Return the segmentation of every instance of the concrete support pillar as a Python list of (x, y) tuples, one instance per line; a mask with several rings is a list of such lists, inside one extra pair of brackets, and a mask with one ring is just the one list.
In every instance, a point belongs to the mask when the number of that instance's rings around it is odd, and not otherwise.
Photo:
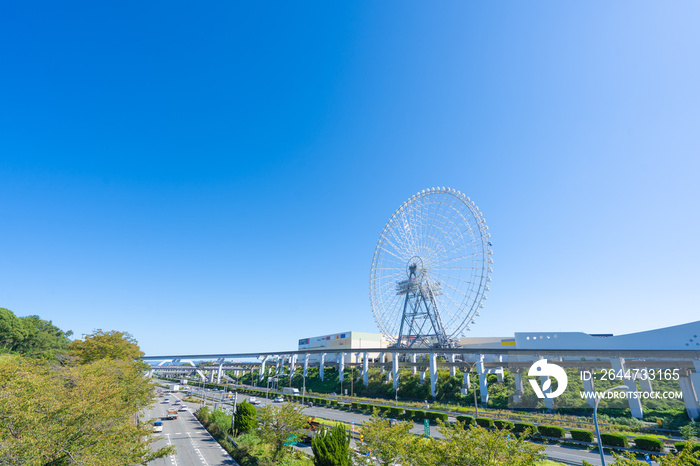
[(695, 372), (690, 374), (691, 381), (693, 385), (694, 389), (695, 399), (700, 402), (700, 360), (692, 360), (695, 368)]
[(437, 376), (436, 353), (429, 353), (430, 370), (431, 396), (435, 397), (437, 393), (436, 385), (437, 381)]
[(524, 392), (523, 388), (522, 375), (520, 372), (515, 372), (514, 375), (515, 388), (513, 396), (513, 402), (516, 403), (520, 402), (521, 397)]
[(463, 372), (463, 389), (467, 391), (469, 390), (471, 385), (470, 376), (470, 372), (468, 368)]
[(679, 382), (683, 397), (683, 399), (689, 419), (696, 419), (700, 414), (700, 408), (692, 378), (689, 374), (680, 377)]
[(284, 371), (284, 367), (286, 359), (287, 359), (286, 356), (281, 356), (278, 362), (279, 371), (278, 369), (278, 375), (283, 375)]
[(321, 353), (321, 358), (319, 368), (319, 377), (322, 382), (324, 379), (324, 370), (326, 353)]
[(427, 370), (424, 370), (420, 371), (420, 380), (419, 384), (421, 385), (425, 383), (426, 375)]
[(540, 377), (540, 381), (541, 387), (547, 387), (542, 389), (543, 394), (545, 395), (544, 402), (545, 408), (549, 410), (553, 410), (554, 400), (553, 398), (549, 398), (547, 395), (551, 393), (551, 382), (550, 377), (546, 376), (542, 376), (544, 377)]
[(368, 386), (368, 367), (369, 369), (368, 353), (364, 351), (363, 358), (363, 375), (362, 373), (363, 378), (363, 382), (365, 386)]
[(308, 373), (308, 367), (310, 354), (306, 353), (308, 354), (305, 354), (304, 362), (303, 377), (306, 377)]
[(339, 356), (340, 360), (339, 363), (339, 381), (342, 383), (344, 380), (345, 359), (345, 352), (341, 352)]
[(295, 370), (297, 361), (297, 356), (298, 355), (294, 354), (291, 356), (290, 363), (290, 377), (291, 377)]
[(381, 353), (380, 357), (381, 367), (381, 373), (384, 374), (385, 370), (386, 370), (384, 366), (382, 365), (386, 363), (386, 353)]
[[(450, 368), (450, 375), (451, 377), (455, 377), (456, 375), (456, 366), (452, 365)], [(455, 354), (451, 354), (450, 359), (451, 362), (455, 364), (456, 360), (457, 355)]]
[(649, 377), (641, 378), (641, 377), (638, 379), (640, 384), (641, 390), (644, 393), (652, 393), (653, 391), (652, 385), (651, 381)]
[(211, 370), (209, 376), (209, 383), (214, 383), (215, 381), (215, 370)]
[(265, 375), (265, 364), (270, 357), (271, 356), (265, 356), (265, 357), (261, 363), (260, 364), (260, 380), (262, 380)]
[(216, 383), (219, 384), (221, 383), (222, 369), (223, 363), (222, 361), (219, 365), (217, 373), (217, 378)]
[(480, 390), (480, 394), (481, 402), (484, 406), (488, 404), (489, 394), (488, 396), (487, 376), (484, 364), (483, 355), (478, 355), (479, 359), (476, 365), (477, 372), (479, 380)]
[[(588, 372), (584, 371), (585, 376), (583, 382), (584, 391), (590, 393), (595, 393), (594, 381), (592, 375), (589, 370)], [(587, 404), (592, 407), (595, 407), (595, 398), (591, 397), (587, 398)], [(590, 379), (589, 377), (590, 374)]]
[(411, 371), (412, 375), (416, 375), (417, 371), (417, 367), (414, 365), (416, 364), (417, 360), (417, 354), (412, 352), (410, 361), (414, 364), (411, 369)]
[[(628, 403), (631, 411), (631, 415), (638, 419), (643, 419), (643, 414), (641, 400), (639, 397), (630, 396), (628, 399)], [(615, 358), (611, 360), (611, 366), (615, 373), (619, 373), (624, 376), (626, 370), (625, 365), (624, 358)], [(637, 392), (636, 381), (631, 378), (626, 379), (621, 380), (627, 388), (629, 393)]]
[(398, 388), (399, 382), (399, 355), (396, 351), (393, 354), (392, 364), (393, 371), (393, 387), (395, 391)]

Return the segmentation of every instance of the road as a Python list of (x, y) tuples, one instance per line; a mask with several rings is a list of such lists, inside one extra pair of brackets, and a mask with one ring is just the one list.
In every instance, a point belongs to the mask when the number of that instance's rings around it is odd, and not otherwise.
[(156, 466), (209, 466), (238, 465), (227, 452), (219, 445), (193, 415), (191, 409), (196, 409), (196, 404), (185, 403), (190, 409), (178, 413), (178, 418), (174, 420), (164, 420), (168, 409), (177, 409), (179, 406), (173, 404), (176, 398), (181, 398), (180, 395), (166, 394), (170, 401), (167, 405), (160, 399), (149, 409), (144, 412), (145, 419), (161, 418), (163, 423), (163, 432), (151, 434), (161, 439), (154, 443), (154, 448), (159, 448), (168, 445), (174, 445), (177, 450), (176, 454), (150, 462), (149, 465)]
[[(601, 465), (600, 457), (598, 452), (581, 449), (563, 445), (545, 445), (545, 453), (549, 459), (570, 464), (580, 465), (585, 460), (595, 466)], [(317, 418), (344, 422), (350, 424), (354, 423), (356, 428), (369, 419), (368, 415), (315, 406), (315, 407), (304, 407), (304, 413)], [(209, 403), (220, 400), (223, 392), (205, 389), (205, 393)], [(422, 436), (425, 427), (421, 424), (415, 423), (411, 432)], [(262, 405), (273, 403), (272, 399), (277, 395), (272, 395), (268, 399), (258, 396), (254, 396)], [(438, 438), (442, 437), (435, 426), (431, 426), (431, 436)], [(194, 390), (193, 397), (201, 396), (202, 389), (192, 386), (187, 388)], [(248, 400), (252, 396), (239, 394), (237, 402)], [(615, 460), (610, 454), (606, 454), (606, 463), (610, 464)], [(224, 403), (231, 403), (231, 400), (225, 400)], [(224, 465), (233, 463), (220, 463)], [(200, 406), (195, 404), (193, 408)]]

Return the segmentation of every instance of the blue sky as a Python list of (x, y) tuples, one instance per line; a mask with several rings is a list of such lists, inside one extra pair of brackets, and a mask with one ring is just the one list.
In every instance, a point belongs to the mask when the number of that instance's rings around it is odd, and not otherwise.
[(28, 1), (0, 6), (0, 259), (0, 305), (20, 315), (37, 314), (80, 336), (97, 328), (131, 331), (147, 354), (295, 349), (299, 338), (349, 330), (376, 331), (369, 301), (368, 278), (373, 251), (382, 228), (396, 208), (415, 192), (436, 185), (462, 190), (478, 204), (491, 230), (495, 264), (489, 301), (471, 336), (508, 336), (517, 331), (575, 331), (625, 333), (698, 320), (699, 289), (700, 110), (698, 2), (536, 2), (246, 2), (69, 2)]

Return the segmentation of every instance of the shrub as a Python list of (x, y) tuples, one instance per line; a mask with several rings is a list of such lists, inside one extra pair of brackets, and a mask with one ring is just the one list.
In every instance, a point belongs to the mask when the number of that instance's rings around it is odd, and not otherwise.
[(473, 416), (465, 415), (456, 415), (456, 420), (463, 423), (467, 426), (474, 425), (475, 423), (475, 419)]
[(416, 410), (414, 420), (417, 422), (422, 423), (427, 417), (427, 413), (424, 411), (420, 410)]
[(352, 402), (351, 405), (352, 409), (354, 410), (358, 410), (360, 406), (360, 404), (356, 402)]
[(312, 440), (312, 450), (314, 454), (314, 466), (350, 466), (349, 445), (349, 438), (342, 425), (337, 425), (330, 431), (324, 428), (316, 434)]
[(488, 418), (478, 417), (480, 418), (476, 418), (476, 424), (480, 426), (481, 427), (488, 428), (492, 428), (494, 427), (494, 423), (492, 419)]
[(237, 435), (250, 432), (257, 426), (257, 414), (255, 406), (245, 401), (237, 405), (236, 413), (234, 419), (234, 429)]
[(530, 429), (531, 433), (533, 434), (537, 433), (537, 428), (534, 424), (524, 423), (516, 423), (518, 422), (514, 423), (513, 432), (518, 433), (522, 433), (526, 431), (524, 430)]
[(561, 427), (544, 425), (539, 425), (537, 428), (540, 435), (548, 437), (560, 438), (564, 438), (565, 434), (565, 430)]
[(494, 420), (494, 426), (499, 429), (501, 430), (505, 429), (508, 430), (512, 430), (514, 426), (515, 425), (511, 422), (506, 420)]
[(581, 441), (590, 443), (594, 441), (594, 433), (590, 431), (578, 429), (571, 429), (570, 432), (573, 440)]
[(621, 434), (613, 433), (601, 433), (600, 435), (602, 444), (615, 447), (628, 447), (628, 441), (627, 437)]
[(660, 452), (664, 450), (664, 446), (663, 441), (657, 438), (649, 436), (642, 436), (634, 438), (635, 447), (642, 450)]
[(403, 413), (403, 408), (396, 407), (392, 407), (388, 409), (388, 416), (396, 419), (400, 418)]
[(415, 419), (416, 415), (416, 410), (409, 409), (405, 409), (404, 416), (402, 416), (406, 419), (412, 420)]
[(429, 419), (431, 422), (435, 422), (439, 419), (443, 421), (444, 422), (446, 422), (448, 417), (446, 413), (435, 412), (431, 411), (426, 411), (425, 414), (425, 418)]
[(691, 447), (693, 452), (695, 452), (700, 451), (700, 444), (695, 443), (691, 442), (675, 442), (674, 446), (678, 452), (681, 452), (684, 448), (689, 447)]

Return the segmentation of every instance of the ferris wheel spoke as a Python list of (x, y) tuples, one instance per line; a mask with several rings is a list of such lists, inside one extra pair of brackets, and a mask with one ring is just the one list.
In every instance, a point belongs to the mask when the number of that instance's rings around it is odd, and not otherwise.
[[(370, 296), (375, 320), (387, 339), (401, 343), (406, 337), (419, 339), (438, 334), (436, 344), (449, 346), (451, 340), (472, 320), (475, 310), (482, 300), (486, 280), (490, 271), (489, 263), (490, 245), (486, 240), (483, 218), (471, 201), (460, 193), (450, 189), (434, 188), (419, 193), (401, 205), (385, 226), (375, 250), (370, 277)], [(403, 317), (415, 322), (407, 329), (399, 329)], [(417, 332), (417, 335), (399, 335), (399, 331)], [(441, 284), (432, 294), (430, 283)]]

